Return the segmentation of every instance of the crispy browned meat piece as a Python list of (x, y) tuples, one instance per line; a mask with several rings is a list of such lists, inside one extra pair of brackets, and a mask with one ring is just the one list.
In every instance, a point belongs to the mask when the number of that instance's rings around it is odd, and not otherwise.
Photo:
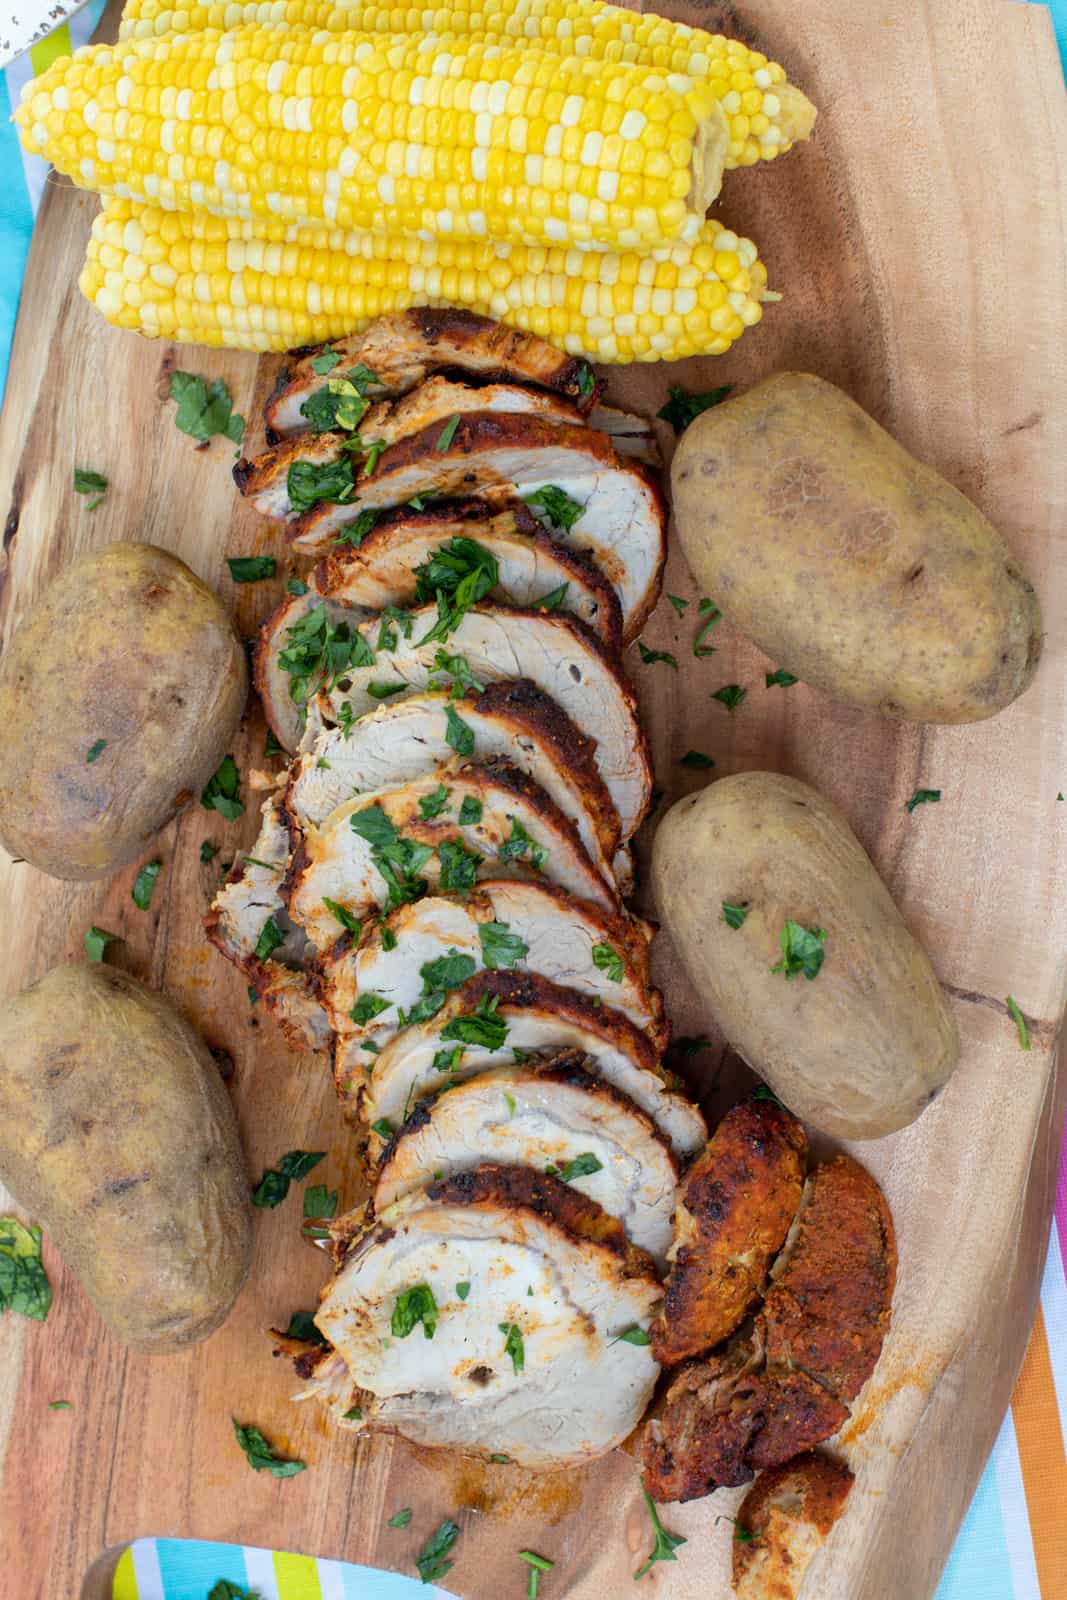
[(739, 1341), (726, 1356), (686, 1365), (668, 1391), (662, 1415), (647, 1423), (643, 1445), (643, 1463), (648, 1490), (656, 1501), (685, 1501), (701, 1497), (720, 1487), (737, 1485), (750, 1481), (756, 1469), (779, 1462), (834, 1433), (847, 1418), (848, 1409), (802, 1372), (758, 1370), (763, 1358), (755, 1337)]
[(766, 1298), (763, 1312), (768, 1367), (792, 1367), (807, 1372), (840, 1400), (850, 1403), (873, 1371), (887, 1331), (896, 1270), (896, 1245), (892, 1218), (879, 1186), (859, 1164), (845, 1155), (816, 1167), (785, 1265)]
[(849, 1157), (839, 1157), (816, 1169), (782, 1267), (751, 1332), (735, 1340), (725, 1354), (684, 1367), (668, 1392), (662, 1414), (647, 1425), (642, 1449), (649, 1491), (656, 1500), (694, 1499), (719, 1487), (747, 1482), (755, 1470), (774, 1466), (836, 1432), (848, 1416), (848, 1405), (873, 1371), (887, 1328), (895, 1278), (896, 1250), (891, 1216), (876, 1182)]
[(811, 1453), (802, 1455), (762, 1474), (741, 1505), (736, 1520), (738, 1536), (733, 1543), (733, 1584), (739, 1600), (796, 1600), (808, 1566), (844, 1509), (854, 1480), (849, 1467), (828, 1457)]
[(664, 1309), (652, 1327), (653, 1352), (660, 1364), (675, 1364), (720, 1344), (734, 1332), (764, 1288), (769, 1264), (783, 1243), (800, 1202), (807, 1142), (801, 1123), (773, 1100), (750, 1099), (729, 1110), (682, 1184), (676, 1211), (672, 1269), (666, 1285)]

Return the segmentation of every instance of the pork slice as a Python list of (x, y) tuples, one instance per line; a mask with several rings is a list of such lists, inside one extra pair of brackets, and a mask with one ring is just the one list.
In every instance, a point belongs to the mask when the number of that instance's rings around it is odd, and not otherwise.
[(619, 819), (594, 762), (594, 742), (581, 734), (560, 708), (529, 681), (489, 683), (481, 693), (468, 692), (453, 700), (445, 689), (388, 701), (347, 728), (323, 729), (292, 764), (284, 801), (287, 813), (296, 826), (320, 825), (334, 809), (356, 794), (387, 787), (426, 774), (455, 760), (455, 750), (448, 742), (447, 709), (450, 705), (474, 735), (473, 760), (504, 758), (532, 778), (573, 822), (589, 854), (602, 873), (608, 870), (620, 838)]
[(853, 1472), (844, 1464), (824, 1455), (805, 1453), (762, 1474), (745, 1497), (737, 1513), (737, 1536), (732, 1542), (733, 1585), (738, 1600), (798, 1600), (808, 1567), (844, 1509), (853, 1485)]
[[(326, 554), (339, 529), (363, 511), (405, 506), (413, 497), (466, 498), (476, 495), (501, 503), (556, 488), (581, 509), (569, 527), (554, 526), (553, 538), (587, 557), (614, 587), (620, 602), (625, 640), (633, 640), (657, 602), (666, 554), (666, 506), (660, 489), (639, 462), (618, 456), (609, 436), (584, 427), (552, 424), (539, 417), (474, 412), (442, 427), (436, 423), (384, 450), (368, 477), (359, 460), (333, 438), (333, 459), (344, 457), (347, 480), (338, 500), (321, 502), (290, 522), (287, 532), (295, 549), (304, 554)], [(306, 450), (321, 464), (324, 435), (309, 440), (289, 439), (254, 462), (240, 461), (233, 471), (239, 489), (268, 517), (289, 517), (288, 472), (294, 462), (310, 459)]]
[[(401, 1029), (374, 1059), (370, 1074), (358, 1062), (371, 1060), (341, 1040), (334, 1060), (337, 1088), (347, 1109), (358, 1111), (367, 1125), (382, 1124), (382, 1129), (371, 1133), (371, 1153), (377, 1156), (382, 1144), (381, 1131), (398, 1128), (421, 1098), (492, 1068), (572, 1049), (581, 1050), (591, 1071), (630, 1099), (668, 1139), (677, 1157), (686, 1159), (702, 1147), (707, 1135), (702, 1115), (660, 1069), (658, 1052), (649, 1037), (619, 1012), (530, 972), (482, 971), (449, 994), (443, 1008), (430, 1020)], [(449, 1042), (441, 1036), (448, 1023), (495, 999), (497, 1016), (507, 1024), (507, 1038), (499, 1045)], [(348, 1068), (348, 1055), (358, 1058)]]
[[(419, 880), (435, 886), (454, 866), (455, 851), (445, 851), (444, 845), (462, 845), (461, 865), (486, 876), (541, 875), (582, 899), (588, 899), (610, 912), (620, 906), (610, 878), (605, 879), (590, 860), (572, 823), (531, 779), (502, 761), (484, 765), (470, 763), (448, 773), (438, 770), (400, 785), (355, 797), (336, 809), (321, 825), (306, 828), (287, 883), (289, 915), (318, 950), (330, 947), (339, 934), (338, 906), (355, 920), (392, 903), (379, 834), (425, 846), (431, 852), (413, 873)], [(465, 822), (461, 814), (465, 802), (478, 811)]]
[(446, 1087), (434, 1100), (422, 1102), (387, 1146), (376, 1174), (372, 1200), (377, 1213), (434, 1179), (474, 1169), (484, 1161), (528, 1167), (557, 1176), (593, 1199), (623, 1225), (628, 1238), (663, 1268), (671, 1236), (678, 1167), (669, 1145), (649, 1117), (623, 1094), (587, 1069), (582, 1052), (571, 1050), (542, 1063), (495, 1067)]
[[(501, 923), (527, 947), (514, 970), (539, 975), (623, 1013), (658, 1046), (665, 1039), (662, 1000), (649, 981), (647, 934), (634, 920), (608, 913), (587, 901), (577, 901), (554, 885), (517, 880), (483, 881), (468, 900), (434, 895), (394, 911), (379, 925), (365, 929), (357, 947), (342, 938), (320, 962), (319, 992), (336, 1031), (381, 1049), (402, 1025), (399, 1011), (409, 1012), (423, 996), (422, 966), (454, 951), (472, 956), (479, 971), (485, 966), (480, 928), (487, 922)], [(350, 1015), (357, 1001), (371, 994), (383, 1003), (380, 1011), (361, 1024)]]
[[(323, 599), (311, 577), (306, 594), (288, 595), (262, 625), (259, 631), (254, 658), (255, 683), (270, 727), (285, 750), (295, 750), (304, 736), (307, 726), (307, 699), (293, 699), (294, 676), (282, 664), (282, 655), (293, 643), (292, 632), (315, 608), (324, 607), (326, 621), (332, 629), (342, 625), (351, 628), (370, 621), (371, 613), (360, 613), (348, 606)], [(318, 685), (308, 684), (308, 691), (313, 695)]]
[(435, 309), (420, 307), (379, 319), (363, 332), (332, 343), (294, 352), (266, 408), (267, 427), (279, 435), (307, 427), (299, 406), (327, 380), (311, 364), (329, 351), (340, 358), (334, 370), (340, 373), (364, 365), (376, 375), (367, 393), (398, 396), (408, 393), (433, 373), (453, 369), (469, 377), (494, 378), (535, 385), (561, 397), (583, 414), (592, 406), (598, 389), (589, 363), (569, 356), (534, 335), (509, 328), (489, 318), (453, 308)]
[[(424, 691), (433, 681), (446, 687), (456, 678), (448, 659), (457, 658), (480, 686), (505, 680), (528, 680), (553, 701), (587, 739), (595, 743), (594, 760), (619, 816), (624, 841), (631, 837), (648, 809), (652, 790), (652, 769), (647, 741), (639, 721), (635, 696), (620, 670), (592, 633), (573, 618), (481, 604), (463, 617), (444, 643), (419, 644), (436, 616), (436, 608), (424, 607), (413, 610), (411, 638), (400, 637), (394, 649), (371, 666), (349, 669), (337, 685), (319, 695), (318, 712), (323, 724), (332, 725), (374, 709), (378, 703), (369, 691), (371, 683), (406, 684), (412, 691)], [(362, 623), (359, 630), (372, 649), (378, 634), (377, 624)], [(256, 668), (257, 684), (264, 681), (269, 665), (259, 656)]]
[(540, 1471), (579, 1463), (609, 1451), (632, 1431), (649, 1400), (658, 1370), (648, 1348), (619, 1337), (630, 1328), (646, 1326), (660, 1293), (652, 1263), (593, 1201), (572, 1187), (526, 1169), (489, 1166), (429, 1185), (391, 1207), (351, 1243), (322, 1298), (315, 1321), (348, 1368), (352, 1391), (362, 1390), (362, 1427), (399, 1432), (418, 1444), (484, 1455), (505, 1454), (516, 1464)]

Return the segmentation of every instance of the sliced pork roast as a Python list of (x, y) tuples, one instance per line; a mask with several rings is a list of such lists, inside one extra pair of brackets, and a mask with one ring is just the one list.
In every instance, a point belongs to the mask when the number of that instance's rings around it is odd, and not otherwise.
[(219, 950), (246, 974), (257, 996), (266, 1002), (294, 1048), (320, 1050), (328, 1047), (332, 1031), (303, 968), (309, 953), (305, 935), (288, 920), (281, 890), (289, 859), (290, 840), (280, 808), (273, 797), (262, 806), (263, 823), (251, 855), (238, 858), (204, 922), (207, 935)]
[[(484, 970), (451, 991), (434, 1018), (402, 1029), (374, 1059), (370, 1075), (357, 1065), (353, 1073), (343, 1072), (344, 1041), (338, 1056), (338, 1089), (343, 1103), (372, 1127), (371, 1151), (377, 1155), (383, 1136), (398, 1128), (419, 1100), (492, 1068), (573, 1049), (583, 1052), (590, 1071), (624, 1094), (653, 1121), (679, 1158), (687, 1158), (703, 1147), (708, 1133), (700, 1113), (661, 1070), (657, 1051), (647, 1036), (619, 1012), (535, 974)], [(506, 1036), (498, 1046), (493, 1040), (461, 1043), (441, 1037), (449, 1023), (495, 1001), (494, 1016), (506, 1026)]]
[(761, 1474), (738, 1509), (733, 1542), (732, 1576), (736, 1600), (799, 1600), (807, 1569), (845, 1508), (855, 1477), (845, 1464), (820, 1454), (806, 1453)]
[(559, 396), (584, 414), (592, 407), (598, 389), (592, 369), (584, 360), (569, 357), (543, 340), (477, 314), (451, 308), (437, 309), (418, 307), (396, 315), (381, 317), (361, 334), (296, 352), (282, 373), (265, 413), (268, 429), (279, 435), (306, 428), (309, 423), (301, 408), (312, 394), (328, 382), (329, 370), (341, 374), (360, 366), (374, 374), (366, 392), (373, 396), (400, 396), (417, 387), (434, 373), (453, 371), (469, 376), (530, 384)]
[(896, 1241), (891, 1216), (878, 1184), (851, 1157), (840, 1156), (817, 1167), (807, 1185), (800, 1212), (772, 1274), (772, 1286), (750, 1333), (743, 1332), (719, 1355), (684, 1365), (668, 1391), (662, 1414), (648, 1422), (642, 1445), (648, 1490), (656, 1500), (690, 1500), (720, 1487), (748, 1482), (755, 1471), (774, 1466), (829, 1437), (847, 1421), (850, 1405), (874, 1370), (888, 1328), (896, 1269)]
[(688, 1171), (679, 1194), (671, 1272), (667, 1283), (664, 1307), (652, 1330), (656, 1359), (666, 1366), (704, 1352), (731, 1336), (765, 1289), (768, 1270), (785, 1240), (801, 1201), (807, 1140), (801, 1123), (774, 1100), (752, 1098), (734, 1107), (723, 1117), (705, 1151)]
[(528, 681), (489, 683), (482, 692), (468, 691), (453, 699), (446, 690), (430, 691), (385, 703), (347, 728), (324, 729), (292, 764), (284, 801), (288, 815), (297, 826), (320, 825), (330, 813), (355, 794), (388, 787), (422, 776), (459, 759), (448, 739), (450, 706), (474, 737), (472, 759), (482, 761), (504, 758), (535, 781), (574, 824), (588, 853), (602, 872), (606, 872), (619, 845), (620, 828), (617, 814), (595, 764), (593, 741), (582, 735), (555, 703)]
[[(633, 919), (608, 913), (589, 902), (576, 900), (554, 885), (516, 880), (485, 881), (467, 898), (433, 895), (394, 910), (382, 922), (365, 928), (357, 945), (345, 934), (320, 962), (319, 991), (335, 1029), (381, 1049), (402, 1025), (432, 1014), (422, 1003), (443, 1000), (444, 993), (479, 970), (505, 965), (522, 973), (536, 973), (623, 1013), (659, 1046), (666, 1038), (661, 997), (651, 985), (648, 972), (648, 928)], [(453, 1042), (503, 1041), (508, 1029), (487, 1000), (473, 1019), (457, 1017), (449, 1027)], [(456, 960), (451, 984), (441, 983), (438, 962), (467, 955), (475, 965), (467, 971)]]
[(377, 458), (360, 456), (348, 442), (327, 434), (288, 438), (253, 461), (242, 460), (234, 468), (235, 483), (265, 516), (286, 519), (293, 548), (303, 554), (326, 554), (341, 529), (363, 513), (398, 508), (420, 498), (462, 499), (477, 495), (499, 505), (520, 498), (534, 505), (557, 541), (589, 557), (613, 586), (621, 605), (625, 639), (633, 639), (657, 602), (666, 552), (666, 506), (659, 487), (638, 461), (617, 454), (608, 435), (580, 426), (550, 423), (541, 417), (473, 412), (433, 424), (385, 449)]
[(334, 811), (319, 827), (308, 826), (295, 853), (287, 887), (289, 913), (318, 950), (332, 946), (342, 927), (376, 909), (390, 909), (434, 885), (466, 894), (480, 876), (540, 876), (611, 913), (620, 909), (613, 881), (602, 877), (587, 854), (573, 824), (532, 780), (505, 762), (469, 763), (446, 775), (439, 770), (396, 787), (357, 796)]
[(581, 1051), (568, 1051), (546, 1062), (494, 1068), (451, 1086), (436, 1099), (422, 1102), (387, 1146), (377, 1170), (372, 1199), (378, 1213), (435, 1178), (473, 1170), (483, 1162), (531, 1167), (579, 1188), (621, 1223), (630, 1241), (648, 1251), (662, 1271), (671, 1239), (678, 1166), (669, 1145), (649, 1117), (617, 1090), (587, 1069)]
[[(315, 713), (324, 725), (344, 724), (381, 704), (374, 694), (393, 687), (422, 691), (430, 685), (448, 687), (456, 681), (464, 688), (509, 680), (528, 680), (554, 701), (584, 736), (595, 743), (594, 760), (619, 815), (624, 842), (633, 834), (648, 809), (652, 787), (651, 761), (632, 689), (594, 635), (573, 618), (517, 610), (501, 606), (481, 605), (465, 614), (444, 643), (419, 644), (436, 615), (436, 608), (424, 607), (413, 611), (412, 639), (399, 637), (393, 650), (376, 655), (372, 665), (349, 665), (334, 686), (320, 692)], [(378, 622), (361, 624), (358, 634), (372, 652), (380, 630)], [(257, 660), (257, 684), (266, 687), (263, 663)], [(462, 730), (455, 729), (454, 738), (466, 744)]]
[[(418, 1444), (488, 1456), (503, 1454), (520, 1466), (541, 1470), (579, 1464), (612, 1449), (634, 1429), (650, 1397), (658, 1370), (649, 1348), (620, 1337), (633, 1328), (646, 1328), (661, 1293), (652, 1262), (593, 1201), (573, 1187), (529, 1169), (489, 1166), (431, 1184), (388, 1209), (350, 1243), (316, 1313), (316, 1323), (334, 1349), (323, 1353), (305, 1395), (320, 1394), (339, 1419), (358, 1405), (360, 1428), (398, 1432)], [(336, 1230), (341, 1248), (351, 1221), (342, 1218)]]

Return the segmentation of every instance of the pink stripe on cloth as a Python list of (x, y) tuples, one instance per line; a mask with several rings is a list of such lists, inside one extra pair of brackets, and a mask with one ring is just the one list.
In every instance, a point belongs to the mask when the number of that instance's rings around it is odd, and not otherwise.
[(1059, 1237), (1061, 1258), (1064, 1264), (1065, 1277), (1067, 1274), (1067, 1127), (1065, 1127), (1054, 1204), (1054, 1216)]

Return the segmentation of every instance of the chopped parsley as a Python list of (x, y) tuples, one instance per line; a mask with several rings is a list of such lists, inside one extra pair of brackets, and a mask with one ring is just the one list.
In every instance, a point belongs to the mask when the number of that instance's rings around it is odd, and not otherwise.
[(294, 1476), (306, 1470), (306, 1464), (298, 1460), (289, 1460), (279, 1456), (257, 1427), (240, 1425), (235, 1418), (231, 1418), (236, 1438), (250, 1465), (256, 1471), (266, 1470), (275, 1478), (286, 1478)]
[(104, 738), (100, 738), (93, 743), (86, 753), (85, 758), (86, 764), (91, 764), (95, 762), (106, 748), (107, 742)]
[(676, 1047), (682, 1054), (687, 1056), (696, 1054), (713, 1047), (713, 1041), (704, 1036), (682, 1036), (675, 1041)]
[(528, 859), (531, 866), (537, 871), (542, 871), (548, 861), (548, 851), (544, 846), (534, 841), (517, 818), (512, 818), (512, 827), (508, 838), (501, 846), (498, 853), (501, 860), (507, 861)]
[(794, 675), (780, 668), (771, 673), (765, 673), (765, 686), (769, 688), (774, 686), (789, 687), (794, 685), (799, 681)]
[(669, 388), (669, 399), (657, 414), (658, 418), (670, 424), (677, 435), (681, 434), (698, 415), (724, 401), (731, 392), (732, 385), (726, 385), (700, 393), (688, 393), (679, 386), (672, 384)]
[(291, 515), (300, 516), (321, 503), (347, 504), (353, 500), (355, 493), (354, 471), (351, 455), (342, 452), (334, 460), (321, 463), (305, 459), (293, 461), (287, 470), (287, 493)]
[(740, 929), (748, 914), (748, 907), (723, 901), (722, 906), (722, 912), (724, 920), (730, 928), (735, 930)]
[(418, 802), (420, 814), (423, 819), (429, 821), (439, 816), (449, 808), (450, 792), (444, 784), (440, 784), (429, 794), (421, 797)]
[(76, 493), (85, 496), (91, 495), (95, 497), (87, 503), (86, 509), (91, 512), (100, 505), (105, 497), (108, 487), (108, 479), (100, 474), (90, 470), (75, 468), (73, 472), (73, 486)]
[(203, 840), (200, 846), (200, 860), (202, 864), (209, 864), (219, 852), (220, 847), (207, 840)]
[(227, 754), (201, 794), (201, 804), (205, 809), (217, 811), (228, 820), (234, 821), (244, 813), (244, 806), (239, 797), (240, 775), (232, 755)]
[(439, 547), (427, 561), (415, 569), (416, 598), (423, 603), (436, 599), (438, 615), (436, 621), (419, 641), (420, 645), (445, 640), (471, 608), (499, 584), (499, 570), (497, 560), (486, 547), (467, 537), (456, 537)]
[(277, 562), (272, 555), (240, 558), (226, 558), (232, 580), (238, 584), (252, 583), (272, 578), (276, 575)]
[(379, 1118), (371, 1124), (372, 1131), (376, 1133), (383, 1141), (388, 1142), (392, 1139), (394, 1131), (389, 1122), (384, 1118)]
[(707, 598), (701, 598), (698, 605), (698, 611), (703, 619), (695, 635), (692, 648), (694, 656), (701, 660), (715, 653), (715, 647), (705, 643), (707, 634), (721, 620), (722, 614), (715, 602)]
[(398, 1296), (393, 1308), (391, 1320), (391, 1331), (393, 1338), (406, 1339), (421, 1322), (424, 1336), (428, 1340), (433, 1338), (437, 1323), (437, 1306), (432, 1290), (428, 1284), (421, 1282)]
[(352, 813), (349, 826), (370, 844), (372, 861), (385, 881), (388, 893), (384, 909), (386, 913), (399, 906), (419, 899), (427, 890), (427, 881), (417, 875), (434, 854), (433, 847), (402, 836), (379, 804), (374, 804)]
[(343, 524), (332, 542), (338, 545), (348, 545), (358, 549), (363, 541), (376, 525), (381, 514), (379, 510), (372, 508), (364, 508), (353, 521)]
[(595, 1174), (603, 1169), (603, 1164), (593, 1152), (583, 1152), (559, 1168), (551, 1165), (546, 1168), (547, 1175), (557, 1177), (564, 1183), (571, 1183), (574, 1179)]
[(103, 962), (107, 946), (112, 942), (122, 942), (121, 937), (91, 924), (85, 933), (83, 942), (87, 959), (92, 962)]
[(138, 871), (131, 893), (131, 897), (138, 908), (147, 911), (163, 864), (158, 859), (147, 863)]
[(784, 957), (769, 970), (775, 973), (781, 971), (788, 981), (801, 972), (809, 981), (816, 978), (822, 966), (825, 955), (824, 945), (826, 936), (823, 928), (807, 929), (788, 918), (778, 938)]
[(783, 1110), (787, 1109), (781, 1099), (765, 1084), (760, 1084), (753, 1092), (752, 1097), (753, 1101), (767, 1102), (771, 1103)]
[(469, 1281), (460, 1281), (455, 1284), (455, 1290), (457, 1295), (460, 1300), (465, 1302), (469, 1296), (471, 1285)]
[(646, 646), (643, 641), (638, 640), (638, 649), (641, 661), (646, 664), (664, 663), (677, 670), (678, 664), (676, 657), (672, 653), (653, 650)]
[(358, 941), (362, 932), (362, 922), (354, 914), (334, 900), (324, 897), (323, 903), (326, 908), (347, 931), (352, 935), (354, 940)]
[(357, 437), (349, 441), (351, 448), (356, 449), (364, 455), (364, 461), (361, 475), (365, 478), (370, 477), (374, 472), (381, 456), (387, 448), (387, 442), (382, 439), (377, 439), (364, 441)]
[(475, 825), (481, 822), (483, 815), (483, 802), (471, 795), (466, 795), (463, 800), (459, 812), (459, 824), (466, 826)]
[(73, 1409), (71, 1402), (64, 1400), (57, 1400), (48, 1403), (48, 1409), (52, 1411), (64, 1411)]
[(642, 1493), (651, 1519), (654, 1536), (654, 1544), (646, 1560), (634, 1574), (634, 1580), (639, 1579), (649, 1572), (654, 1564), (661, 1561), (677, 1561), (676, 1550), (687, 1541), (684, 1537), (671, 1533), (662, 1526), (656, 1506), (642, 1481)]
[(678, 615), (683, 615), (691, 602), (687, 599), (668, 593), (666, 597)]
[(456, 1040), (462, 1044), (480, 1046), (493, 1051), (501, 1049), (508, 1034), (508, 1024), (496, 1015), (500, 997), (483, 997), (473, 1012), (460, 1015), (451, 1019), (442, 1029), (439, 1036), (442, 1041)]
[(612, 945), (605, 943), (598, 943), (592, 947), (592, 960), (595, 968), (603, 972), (610, 982), (621, 983), (624, 975), (624, 966), (622, 958)]
[(292, 1314), (288, 1325), (285, 1331), (285, 1336), (291, 1338), (320, 1345), (326, 1345), (327, 1341), (314, 1322), (314, 1314), (306, 1310), (301, 1310)]
[(390, 652), (395, 651), (398, 641), (397, 627), (406, 639), (410, 639), (413, 627), (413, 620), (410, 612), (390, 604), (382, 610), (377, 649)]
[(680, 760), (681, 765), (692, 770), (711, 770), (715, 765), (714, 759), (699, 751), (690, 749)]
[(435, 1053), (431, 1065), (433, 1071), (442, 1074), (452, 1075), (459, 1070), (463, 1056), (463, 1047), (458, 1045), (449, 1050), (439, 1050)]
[(514, 1374), (520, 1373), (524, 1368), (524, 1343), (520, 1328), (515, 1323), (499, 1323), (499, 1330), (505, 1334), (504, 1354), (510, 1357)]
[(583, 363), (579, 370), (577, 378), (577, 384), (580, 395), (584, 398), (588, 398), (593, 393), (595, 386), (595, 376), (590, 364)]
[(524, 499), (524, 503), (531, 508), (544, 524), (568, 532), (584, 513), (585, 507), (557, 486), (547, 485)]
[(331, 347), (326, 347), (320, 354), (311, 359), (309, 364), (312, 371), (319, 376), (326, 376), (341, 362), (342, 358), (340, 354)]
[(422, 996), (410, 1012), (400, 1014), (404, 1026), (426, 1021), (435, 1016), (444, 1004), (448, 992), (460, 986), (477, 971), (475, 959), (471, 956), (452, 948), (444, 955), (422, 965), (419, 972), (423, 983)]
[[(474, 675), (466, 656), (462, 654), (449, 654), (442, 649), (437, 651), (433, 664), (433, 671), (448, 674), (453, 680), (453, 696), (460, 690), (472, 693), (480, 693), (484, 686)], [(441, 687), (437, 680), (431, 679), (429, 684), (431, 688)]]
[(366, 684), (366, 691), (371, 698), (378, 700), (384, 700), (404, 691), (407, 686), (404, 682), (392, 683), (373, 681)]
[(906, 803), (905, 809), (911, 814), (920, 804), (940, 802), (943, 792), (939, 789), (920, 789), (915, 790), (912, 796)]
[(737, 684), (728, 684), (713, 692), (711, 698), (722, 704), (731, 715), (740, 706), (747, 696), (747, 689)]
[(243, 417), (232, 411), (232, 400), (227, 387), (221, 378), (215, 378), (208, 386), (203, 378), (176, 369), (171, 375), (168, 396), (177, 403), (175, 421), (177, 428), (199, 442), (205, 442), (220, 434), (239, 446), (243, 438), (245, 424)]
[(302, 578), (290, 578), (286, 584), (286, 592), (292, 596), (297, 597), (306, 595), (309, 591), (309, 586)]
[(370, 407), (370, 402), (364, 396), (369, 384), (377, 380), (365, 366), (358, 366), (344, 375), (330, 377), (326, 385), (312, 391), (300, 405), (300, 414), (308, 420), (312, 433), (339, 431), (351, 433), (356, 431)]
[(0, 1314), (10, 1311), (33, 1320), (45, 1321), (54, 1296), (42, 1263), (40, 1228), (26, 1226), (13, 1216), (0, 1217)]
[(529, 609), (538, 610), (548, 613), (554, 612), (564, 605), (570, 586), (568, 581), (564, 581), (556, 588), (529, 602)]
[(474, 730), (455, 711), (451, 704), (445, 707), (446, 721), (446, 741), (461, 757), (473, 754), (475, 746)]
[(484, 859), (482, 855), (468, 849), (459, 841), (443, 841), (437, 851), (440, 869), (439, 884), (442, 891), (448, 893), (469, 894), (476, 882), (478, 868)]
[(416, 1559), (416, 1566), (423, 1584), (434, 1583), (445, 1576), (455, 1564), (446, 1558), (459, 1536), (460, 1531), (458, 1525), (450, 1519), (445, 1519), (428, 1539)]
[(1029, 1032), (1025, 1018), (1016, 1001), (1009, 995), (1006, 1000), (1007, 1009), (1016, 1026), (1022, 1050), (1029, 1051), (1031, 1047)]
[(272, 1209), (278, 1206), (287, 1196), (292, 1183), (301, 1181), (325, 1158), (325, 1152), (313, 1152), (294, 1150), (284, 1155), (275, 1167), (266, 1169), (252, 1196), (253, 1205), (261, 1209)]
[(270, 758), (285, 754), (284, 748), (277, 739), (272, 729), (268, 729), (265, 740), (264, 749), (264, 754), (265, 758)]
[(379, 995), (369, 991), (360, 996), (349, 1012), (350, 1018), (361, 1027), (389, 1008), (391, 1003)]
[(388, 1519), (387, 1526), (394, 1529), (401, 1529), (405, 1528), (410, 1524), (413, 1514), (412, 1509), (409, 1507), (401, 1510)]
[(651, 1338), (647, 1331), (635, 1323), (620, 1333), (616, 1342), (623, 1342), (638, 1347), (648, 1347), (651, 1343)]
[(490, 971), (513, 967), (528, 954), (529, 946), (519, 935), (512, 933), (506, 923), (493, 921), (479, 925), (479, 935), (484, 964)]
[(329, 1190), (325, 1184), (308, 1187), (304, 1192), (303, 1201), (303, 1219), (301, 1231), (303, 1237), (312, 1241), (330, 1239), (330, 1229), (320, 1224), (327, 1222), (335, 1216), (339, 1199), (338, 1190)]

